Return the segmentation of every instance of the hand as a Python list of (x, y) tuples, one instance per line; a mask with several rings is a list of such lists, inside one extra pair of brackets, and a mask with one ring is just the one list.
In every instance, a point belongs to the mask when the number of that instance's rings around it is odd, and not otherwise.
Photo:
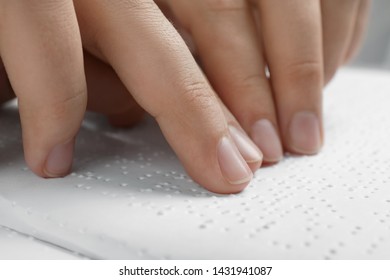
[[(116, 127), (132, 127), (142, 120), (145, 112), (135, 101), (125, 87), (111, 67), (88, 53), (84, 51), (84, 65), (88, 90), (88, 97), (87, 110), (103, 114), (107, 117), (110, 124)], [(16, 97), (9, 81), (3, 65), (0, 60), (0, 106)]]
[[(104, 68), (94, 73), (94, 65), (90, 70), (92, 77), (107, 70), (96, 57), (111, 66), (123, 84), (142, 108), (155, 117), (168, 141), (192, 178), (211, 191), (222, 193), (232, 193), (240, 191), (249, 183), (255, 170), (261, 165), (262, 155), (255, 145), (251, 142), (235, 119), (219, 100), (205, 79), (180, 36), (152, 1), (105, 1), (79, 0), (72, 2), (63, 0), (9, 1), (2, 0), (0, 4), (0, 10), (4, 16), (0, 18), (0, 53), (13, 90), (18, 98), (23, 132), (23, 142), (27, 164), (37, 174), (44, 177), (64, 176), (70, 170), (75, 136), (79, 128), (87, 102), (86, 88), (89, 70), (87, 65), (96, 63)], [(81, 36), (84, 48), (92, 55), (85, 55), (86, 80), (84, 66)]]
[[(280, 0), (159, 0), (158, 3), (179, 29), (190, 38), (191, 46), (195, 51), (208, 78), (219, 96), (263, 153), (265, 162), (272, 163), (279, 161), (283, 155), (283, 150), (300, 154), (313, 154), (318, 152), (323, 142), (322, 111), (322, 87), (332, 78), (338, 67), (353, 56), (361, 39), (367, 16), (369, 0), (340, 1), (336, 0), (294, 0), (290, 1)], [(270, 71), (270, 79), (266, 73), (266, 66)]]

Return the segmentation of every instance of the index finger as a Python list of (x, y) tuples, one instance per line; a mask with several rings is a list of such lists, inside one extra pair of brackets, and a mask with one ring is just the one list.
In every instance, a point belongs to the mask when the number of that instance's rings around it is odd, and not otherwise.
[[(185, 44), (171, 24), (162, 14), (153, 1), (118, 1), (114, 4), (110, 1), (84, 1), (80, 0), (75, 2), (81, 19), (80, 23), (82, 34), (85, 34), (85, 43), (91, 47), (96, 46), (95, 53), (101, 53), (113, 67), (136, 100), (143, 108), (156, 118), (167, 140), (176, 153), (190, 175), (199, 183), (210, 190), (221, 193), (232, 193), (240, 191), (248, 184), (252, 177), (252, 173), (230, 136), (226, 119), (215, 95), (205, 79)], [(88, 37), (88, 34), (97, 34), (97, 38)], [(261, 162), (261, 155), (254, 155)]]

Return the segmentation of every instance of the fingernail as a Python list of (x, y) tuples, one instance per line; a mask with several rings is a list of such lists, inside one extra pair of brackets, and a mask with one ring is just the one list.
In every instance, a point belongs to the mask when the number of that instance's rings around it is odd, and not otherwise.
[(236, 145), (240, 153), (246, 162), (249, 163), (259, 162), (262, 161), (262, 155), (258, 148), (256, 146), (250, 139), (249, 137), (240, 130), (233, 126), (229, 126), (230, 136), (231, 134), (232, 138)]
[(269, 120), (265, 119), (261, 119), (253, 124), (251, 132), (251, 135), (254, 142), (259, 148), (263, 152), (264, 161), (269, 162), (276, 162), (280, 161), (283, 157), (283, 149), (278, 135), (274, 126)]
[(291, 148), (296, 152), (306, 154), (315, 154), (320, 150), (321, 146), (321, 139), (320, 126), (319, 121), (317, 117), (314, 113), (306, 111), (302, 111), (295, 114), (291, 122), (290, 127), (290, 134)]
[(54, 147), (48, 156), (46, 162), (44, 172), (48, 177), (60, 177), (66, 175), (70, 171), (72, 163), (73, 155), (74, 143), (74, 139), (64, 144), (60, 144)]
[(241, 155), (238, 149), (232, 141), (228, 137), (223, 137), (219, 143), (218, 152), (218, 159), (222, 174), (228, 182), (234, 185), (242, 184), (248, 182), (253, 178), (253, 174), (245, 161)]

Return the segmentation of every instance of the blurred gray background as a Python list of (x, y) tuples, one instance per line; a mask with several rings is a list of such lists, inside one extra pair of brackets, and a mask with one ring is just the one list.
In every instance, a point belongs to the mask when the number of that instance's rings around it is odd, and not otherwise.
[(364, 66), (390, 69), (390, 0), (373, 0), (372, 2), (371, 13), (368, 27), (364, 42), (358, 56), (356, 58), (352, 63), (352, 65), (359, 66)]

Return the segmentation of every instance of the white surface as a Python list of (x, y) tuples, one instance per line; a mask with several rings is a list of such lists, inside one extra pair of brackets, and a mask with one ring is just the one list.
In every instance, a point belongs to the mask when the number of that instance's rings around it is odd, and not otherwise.
[[(120, 258), (225, 259), (269, 258), (274, 259), (390, 259), (390, 113), (390, 73), (365, 70), (343, 70), (325, 92), (325, 118), (326, 144), (320, 155), (309, 157), (288, 157), (277, 165), (259, 170), (252, 184), (242, 194), (221, 196), (210, 193), (192, 183), (184, 173), (182, 167), (164, 141), (154, 122), (150, 120), (132, 130), (116, 130), (108, 126), (103, 119), (90, 114), (82, 128), (77, 146), (74, 173), (66, 178), (47, 180), (38, 178), (25, 168), (21, 147), (20, 132), (17, 113), (12, 109), (0, 110), (0, 224), (91, 258), (116, 259)], [(1, 258), (12, 257), (12, 247), (0, 248)]]
[(9, 229), (0, 226), (0, 260), (7, 259), (5, 260), (34, 259), (40, 259), (44, 260), (51, 259), (67, 259), (71, 260), (83, 258), (73, 253), (53, 245), (43, 242), (32, 237), (21, 234)]

